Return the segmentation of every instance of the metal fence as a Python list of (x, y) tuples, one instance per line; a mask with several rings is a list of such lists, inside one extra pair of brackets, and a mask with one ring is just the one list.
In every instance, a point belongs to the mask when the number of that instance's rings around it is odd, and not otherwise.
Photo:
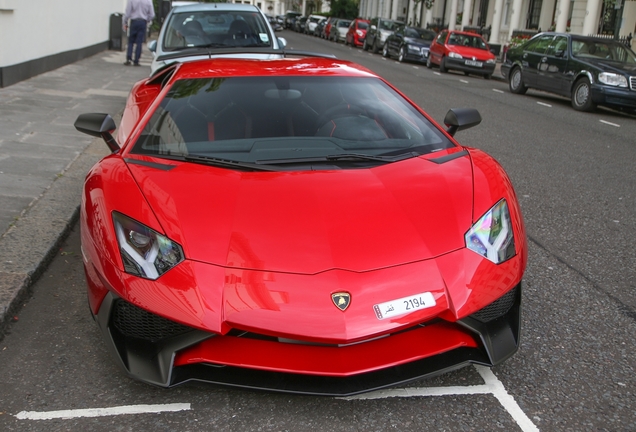
[(611, 40), (615, 40), (631, 48), (632, 35), (631, 33), (627, 36), (617, 38), (616, 39), (614, 35), (608, 34), (591, 34), (588, 36), (603, 39)]

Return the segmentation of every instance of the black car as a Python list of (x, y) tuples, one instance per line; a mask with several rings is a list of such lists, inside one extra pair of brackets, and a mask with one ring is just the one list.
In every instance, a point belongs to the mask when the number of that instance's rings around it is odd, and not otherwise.
[(415, 27), (400, 25), (392, 35), (388, 36), (384, 44), (382, 54), (385, 57), (390, 57), (397, 54), (398, 61), (402, 62), (406, 60), (410, 60), (422, 62), (426, 62), (429, 52), (430, 46), (436, 35), (433, 31)]
[(365, 38), (363, 45), (363, 50), (367, 50), (371, 49), (373, 53), (378, 53), (383, 46), (388, 36), (392, 34), (398, 26), (405, 24), (403, 22), (376, 17), (371, 19)]
[(617, 41), (605, 39), (558, 33), (540, 33), (525, 43), (508, 51), (506, 61), (502, 64), (501, 73), (508, 79), (510, 91), (517, 94), (524, 94), (529, 87), (559, 94), (570, 98), (574, 109), (582, 111), (592, 111), (599, 105), (636, 112), (636, 55), (633, 51)]

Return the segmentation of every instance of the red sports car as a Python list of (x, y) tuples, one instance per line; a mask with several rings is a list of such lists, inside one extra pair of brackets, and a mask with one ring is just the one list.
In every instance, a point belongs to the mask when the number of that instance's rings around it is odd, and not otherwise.
[(357, 64), (334, 59), (309, 56), (274, 60), (212, 59), (171, 65), (133, 87), (115, 138), (115, 123), (108, 114), (83, 114), (75, 122), (76, 129), (103, 138), (113, 152), (95, 165), (86, 176), (81, 205), (81, 235), (90, 309), (112, 354), (130, 377), (167, 388), (192, 380), (243, 387), (322, 395), (350, 395), (430, 376), (471, 364), (495, 365), (509, 358), (519, 347), (521, 286), (527, 259), (527, 243), (520, 209), (512, 184), (501, 166), (484, 152), (459, 145), (452, 135), (482, 121), (475, 109), (451, 109), (444, 120), (445, 129), (385, 80)]
[(446, 72), (449, 70), (457, 70), (462, 71), (467, 75), (471, 73), (481, 75), (486, 79), (490, 79), (494, 71), (496, 63), (496, 56), (489, 50), (489, 46), (480, 35), (468, 32), (453, 31), (443, 30), (435, 39), (430, 47), (427, 65), (430, 69), (433, 65), (439, 65), (440, 72)]

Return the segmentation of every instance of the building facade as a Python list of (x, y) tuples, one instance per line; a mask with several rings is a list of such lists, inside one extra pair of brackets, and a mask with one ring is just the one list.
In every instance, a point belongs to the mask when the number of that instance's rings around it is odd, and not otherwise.
[(542, 30), (551, 30), (583, 35), (612, 34), (618, 33), (620, 37), (636, 34), (636, 0), (420, 0), (360, 0), (360, 16), (365, 18), (380, 17), (400, 20), (423, 27), (432, 27), (436, 28), (449, 27), (459, 29), (474, 27), (488, 29), (488, 39), (490, 43), (506, 45), (515, 31), (531, 32)]

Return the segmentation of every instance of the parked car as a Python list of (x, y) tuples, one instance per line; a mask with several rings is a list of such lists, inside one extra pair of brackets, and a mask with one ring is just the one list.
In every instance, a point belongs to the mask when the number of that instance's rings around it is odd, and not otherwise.
[(302, 15), (302, 13), (293, 11), (287, 11), (285, 15), (284, 24), (285, 29), (294, 29), (296, 19)]
[(308, 18), (304, 16), (301, 16), (296, 18), (293, 30), (300, 33), (304, 33), (305, 25), (307, 21)]
[(435, 39), (431, 45), (429, 51), (429, 55), (427, 59), (427, 65), (430, 69), (433, 65), (438, 65), (441, 73), (450, 70), (457, 70), (462, 71), (467, 75), (471, 73), (478, 74), (489, 80), (494, 72), (496, 64), (496, 56), (491, 52), (487, 43), (480, 35), (474, 33), (455, 31), (443, 30)]
[(352, 21), (348, 29), (345, 39), (345, 45), (350, 45), (356, 47), (363, 45), (367, 30), (369, 25), (369, 21), (367, 20), (357, 18)]
[(329, 35), (329, 39), (335, 42), (344, 42), (346, 38), (347, 31), (352, 21), (347, 19), (338, 19), (332, 24)]
[(328, 21), (328, 18), (325, 18), (317, 23), (313, 33), (314, 36), (322, 38), (325, 26)]
[(636, 112), (636, 54), (621, 43), (611, 40), (580, 36), (567, 33), (541, 33), (520, 46), (508, 50), (506, 60), (501, 67), (502, 75), (508, 79), (510, 91), (517, 94), (524, 94), (529, 87), (558, 94), (571, 98), (571, 103), (574, 109), (582, 111), (593, 111), (597, 105)]
[(333, 24), (338, 18), (334, 17), (328, 17), (325, 23), (321, 36), (321, 38), (325, 39), (329, 39), (330, 31), (331, 31), (331, 27)]
[(432, 42), (436, 37), (436, 33), (431, 30), (402, 25), (397, 28), (395, 32), (387, 38), (384, 44), (382, 53), (384, 57), (397, 56), (398, 61), (402, 62), (406, 60), (411, 60), (425, 63), (428, 58), (430, 46)]
[(272, 28), (275, 32), (283, 30), (283, 27), (275, 17), (266, 14), (266, 17)]
[(332, 58), (292, 57), (274, 60), (215, 58), (174, 64), (133, 86), (115, 139), (115, 121), (107, 114), (82, 114), (74, 124), (78, 130), (104, 139), (112, 153), (90, 168), (82, 189), (79, 222), (89, 307), (107, 349), (127, 376), (156, 386), (171, 387), (192, 381), (319, 395), (349, 395), (435, 375), (474, 363), (493, 367), (516, 353), (520, 342), (522, 280), (527, 261), (527, 242), (519, 203), (510, 180), (500, 165), (483, 151), (461, 146), (452, 135), (482, 121), (475, 109), (451, 109), (444, 119), (445, 131), (392, 85), (361, 65)]
[(303, 31), (307, 34), (313, 35), (316, 28), (318, 24), (322, 21), (326, 19), (326, 17), (318, 15), (309, 15), (305, 25), (305, 31)]
[(370, 23), (363, 44), (363, 48), (365, 51), (370, 49), (372, 52), (377, 53), (381, 50), (388, 36), (394, 32), (397, 27), (404, 24), (403, 22), (376, 17), (370, 20)]
[(149, 42), (148, 47), (153, 54), (151, 74), (166, 65), (178, 61), (185, 61), (213, 56), (237, 56), (263, 58), (279, 57), (283, 54), (274, 54), (271, 50), (282, 50), (286, 43), (284, 39), (276, 37), (267, 19), (260, 9), (253, 5), (225, 3), (198, 3), (198, 4), (174, 7), (167, 16), (157, 39)]

